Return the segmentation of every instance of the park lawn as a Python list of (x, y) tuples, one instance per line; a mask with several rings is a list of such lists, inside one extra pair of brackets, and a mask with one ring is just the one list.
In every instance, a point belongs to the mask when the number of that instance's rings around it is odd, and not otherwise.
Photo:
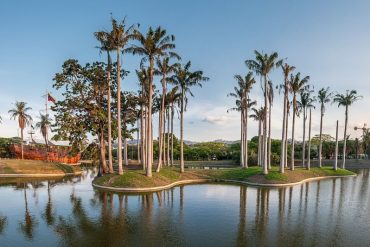
[(181, 174), (178, 168), (168, 167), (163, 167), (159, 173), (153, 172), (152, 178), (146, 177), (144, 171), (140, 170), (131, 170), (127, 171), (122, 175), (114, 174), (110, 174), (99, 177), (94, 180), (94, 184), (111, 187), (124, 188), (144, 188), (162, 186), (170, 184), (177, 181), (195, 179), (232, 180), (266, 184), (280, 184), (298, 182), (308, 178), (328, 176), (343, 176), (354, 175), (355, 173), (347, 170), (339, 169), (335, 172), (331, 167), (315, 168), (308, 170), (301, 168), (297, 168), (293, 171), (288, 170), (283, 174), (280, 173), (278, 167), (273, 167), (266, 176), (263, 173), (261, 167), (251, 167), (246, 169), (240, 168), (216, 169), (190, 169)]
[(0, 174), (57, 174), (61, 174), (81, 172), (80, 167), (76, 166), (72, 166), (58, 163), (54, 163), (41, 161), (29, 160), (22, 160), (11, 159), (7, 160), (0, 160)]

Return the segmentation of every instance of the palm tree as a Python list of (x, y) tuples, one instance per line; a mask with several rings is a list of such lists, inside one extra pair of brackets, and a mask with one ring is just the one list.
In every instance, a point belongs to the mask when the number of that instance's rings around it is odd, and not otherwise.
[(312, 108), (313, 107), (314, 107), (313, 103), (315, 99), (311, 97), (311, 93), (314, 91), (309, 90), (305, 90), (300, 93), (300, 101), (297, 102), (299, 108), (303, 114), (303, 132), (302, 151), (302, 166), (305, 167), (305, 151), (306, 143), (305, 136), (306, 130), (307, 110)]
[(48, 131), (51, 125), (51, 119), (49, 118), (49, 114), (45, 114), (45, 115), (40, 113), (40, 121), (36, 123), (36, 127), (39, 128), (42, 135), (44, 139), (46, 147), (46, 160), (48, 160)]
[(320, 104), (321, 114), (320, 121), (320, 125), (319, 144), (319, 167), (322, 167), (322, 135), (323, 119), (325, 111), (325, 104), (330, 102), (333, 95), (333, 93), (331, 92), (329, 92), (329, 87), (320, 89), (317, 97)]
[(294, 137), (295, 131), (295, 116), (298, 115), (297, 109), (298, 110), (297, 98), (297, 94), (299, 94), (310, 87), (307, 84), (310, 77), (308, 76), (305, 77), (301, 79), (300, 74), (300, 73), (295, 74), (297, 75), (291, 75), (291, 77), (289, 81), (289, 91), (293, 96), (292, 105), (293, 109), (292, 132), (292, 140), (291, 161), (291, 170), (294, 170), (294, 160), (295, 162), (294, 155), (294, 147), (295, 141)]
[(23, 145), (24, 137), (23, 132), (25, 127), (31, 123), (29, 122), (33, 119), (32, 118), (27, 112), (31, 110), (32, 109), (31, 107), (27, 107), (27, 103), (25, 102), (20, 102), (16, 101), (15, 106), (16, 107), (8, 111), (9, 114), (11, 114), (11, 119), (15, 119), (18, 118), (18, 121), (19, 127), (21, 130), (21, 156), (23, 161)]
[(346, 147), (347, 137), (348, 113), (348, 108), (355, 102), (362, 98), (362, 96), (357, 95), (357, 91), (355, 90), (350, 90), (352, 91), (347, 90), (345, 94), (341, 94), (337, 93), (334, 97), (333, 102), (334, 102), (338, 103), (338, 107), (343, 106), (345, 107), (345, 123), (344, 136), (343, 155), (342, 169), (345, 169)]
[[(158, 59), (156, 60), (157, 64), (157, 69), (154, 74), (161, 75), (162, 77), (161, 81), (162, 87), (162, 93), (160, 109), (159, 114), (159, 154), (157, 170), (155, 171), (159, 172), (162, 164), (162, 160), (163, 150), (162, 148), (164, 143), (164, 136), (163, 132), (165, 127), (164, 125), (165, 113), (165, 105), (167, 89), (167, 75), (174, 72), (176, 68), (175, 67), (179, 65), (177, 63), (173, 64), (170, 64), (170, 57), (166, 56), (162, 60)], [(176, 58), (181, 59), (180, 58), (177, 54), (173, 53), (173, 54)]]
[(256, 82), (251, 71), (244, 78), (238, 74), (234, 76), (238, 83), (238, 87), (234, 87), (234, 92), (227, 95), (236, 98), (236, 107), (232, 108), (228, 110), (235, 110), (241, 112), (241, 140), (240, 149), (241, 147), (240, 154), (240, 166), (247, 168), (248, 166), (248, 137), (247, 133), (248, 119), (248, 112), (251, 107), (257, 103), (254, 101), (250, 101), (249, 96), (250, 90), (251, 92), (252, 87)]
[(265, 111), (263, 107), (262, 107), (258, 109), (256, 108), (252, 108), (253, 114), (252, 113), (249, 117), (255, 120), (256, 121), (258, 121), (258, 159), (258, 166), (261, 166), (262, 152), (262, 138), (261, 140), (262, 125), (264, 121), (264, 111)]
[(174, 140), (173, 128), (174, 124), (173, 123), (175, 111), (175, 105), (179, 103), (181, 96), (181, 94), (177, 91), (179, 91), (178, 86), (174, 86), (176, 87), (173, 87), (169, 93), (168, 92), (167, 98), (169, 102), (170, 114), (169, 114), (171, 119), (170, 122), (171, 122), (170, 127), (170, 132), (171, 140), (170, 138), (171, 144), (171, 152), (170, 161), (171, 159), (170, 165), (173, 166)]
[(148, 85), (148, 100), (147, 131), (146, 135), (147, 149), (146, 156), (147, 154), (147, 166), (146, 175), (151, 178), (152, 174), (152, 161), (153, 157), (152, 138), (152, 116), (153, 94), (153, 87), (154, 65), (155, 60), (161, 57), (166, 56), (174, 57), (174, 53), (169, 51), (175, 48), (175, 44), (171, 43), (176, 39), (173, 35), (167, 35), (167, 31), (159, 27), (154, 30), (150, 27), (147, 32), (145, 36), (141, 33), (139, 31), (135, 31), (134, 37), (139, 43), (139, 45), (134, 45), (126, 50), (127, 52), (131, 52), (135, 55), (136, 54), (143, 56), (141, 63), (142, 64), (147, 61), (149, 61), (148, 74), (149, 72)]
[(268, 146), (267, 135), (267, 123), (269, 107), (268, 102), (268, 75), (272, 70), (273, 68), (281, 65), (282, 61), (278, 61), (278, 53), (274, 52), (271, 54), (262, 54), (257, 51), (254, 51), (256, 57), (255, 60), (246, 60), (245, 62), (248, 68), (254, 71), (258, 75), (260, 75), (263, 80), (264, 84), (263, 90), (265, 103), (265, 108), (264, 106), (265, 113), (263, 129), (263, 158), (262, 162), (263, 168), (263, 173), (266, 174), (268, 173), (267, 144)]
[(111, 19), (112, 25), (112, 30), (110, 33), (110, 37), (109, 48), (116, 50), (117, 56), (117, 112), (118, 114), (117, 119), (118, 141), (118, 172), (121, 176), (123, 174), (122, 161), (122, 137), (121, 114), (121, 73), (121, 66), (120, 55), (121, 51), (125, 52), (129, 49), (124, 47), (128, 46), (128, 42), (134, 38), (133, 32), (134, 32), (136, 28), (135, 24), (128, 27), (126, 23), (124, 18), (120, 24), (113, 18)]
[(268, 116), (269, 121), (268, 126), (268, 147), (267, 151), (268, 165), (268, 169), (271, 169), (271, 120), (272, 106), (274, 97), (273, 86), (271, 81), (269, 81), (268, 84), (268, 100), (270, 108), (269, 113), (269, 118)]
[(102, 52), (106, 52), (107, 54), (108, 65), (107, 70), (107, 84), (108, 90), (107, 94), (108, 98), (107, 97), (108, 111), (108, 148), (109, 168), (109, 172), (113, 174), (113, 168), (112, 147), (112, 133), (111, 126), (112, 128), (111, 117), (111, 58), (110, 53), (114, 51), (115, 48), (114, 48), (112, 43), (113, 39), (113, 32), (99, 31), (100, 32), (95, 32), (94, 34), (96, 38), (101, 44), (99, 48), (101, 53)]
[(183, 143), (184, 121), (184, 111), (186, 111), (187, 102), (188, 102), (187, 94), (193, 95), (190, 89), (193, 86), (202, 86), (201, 82), (210, 80), (209, 78), (203, 76), (203, 72), (199, 70), (194, 72), (190, 71), (191, 63), (190, 61), (184, 65), (180, 65), (175, 68), (175, 74), (171, 76), (170, 81), (172, 83), (179, 87), (181, 95), (180, 102), (180, 171), (184, 173), (184, 156)]
[(287, 146), (287, 140), (286, 136), (288, 121), (288, 113), (287, 115), (288, 109), (287, 111), (288, 105), (288, 96), (289, 90), (288, 86), (289, 82), (289, 77), (292, 72), (295, 68), (294, 66), (291, 66), (286, 63), (285, 64), (280, 66), (283, 72), (284, 78), (284, 83), (282, 86), (284, 90), (284, 98), (283, 117), (282, 138), (281, 152), (280, 161), (280, 173), (284, 173), (285, 164), (286, 160), (286, 151), (288, 147)]

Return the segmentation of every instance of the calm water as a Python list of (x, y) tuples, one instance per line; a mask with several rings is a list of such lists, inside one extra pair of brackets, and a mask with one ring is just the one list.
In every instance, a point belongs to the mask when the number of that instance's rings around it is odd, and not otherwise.
[(0, 246), (243, 246), (247, 245), (272, 246), (370, 246), (370, 223), (369, 170), (361, 170), (357, 178), (333, 179), (320, 181), (283, 189), (264, 189), (234, 185), (216, 184), (187, 185), (156, 193), (137, 195), (114, 194), (95, 191), (91, 186), (91, 181), (95, 174), (93, 170), (86, 170), (83, 176), (59, 180), (49, 180), (29, 181), (0, 179), (2, 184), (0, 188)]

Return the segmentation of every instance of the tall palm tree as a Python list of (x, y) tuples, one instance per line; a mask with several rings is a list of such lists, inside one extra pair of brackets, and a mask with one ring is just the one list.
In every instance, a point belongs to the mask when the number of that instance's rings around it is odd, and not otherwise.
[(209, 78), (203, 76), (203, 71), (190, 71), (191, 63), (190, 61), (184, 65), (180, 65), (175, 68), (175, 74), (171, 76), (170, 81), (174, 84), (179, 87), (181, 95), (180, 102), (180, 171), (184, 173), (184, 156), (183, 143), (184, 121), (184, 111), (186, 111), (187, 102), (188, 102), (187, 94), (194, 96), (190, 89), (193, 86), (202, 86), (201, 82), (208, 81)]
[(169, 93), (168, 92), (167, 98), (169, 102), (170, 114), (170, 123), (171, 121), (170, 128), (170, 133), (171, 139), (170, 137), (171, 147), (171, 152), (170, 161), (171, 159), (170, 165), (173, 166), (174, 142), (173, 126), (175, 110), (175, 105), (179, 103), (181, 96), (181, 95), (179, 92), (179, 88), (180, 87), (176, 86), (174, 87), (173, 87)]
[(9, 114), (11, 114), (11, 119), (14, 119), (14, 121), (17, 117), (18, 119), (19, 128), (21, 129), (21, 157), (23, 161), (23, 146), (24, 136), (23, 132), (25, 127), (31, 123), (29, 122), (33, 119), (32, 118), (27, 112), (31, 110), (32, 109), (31, 107), (27, 107), (27, 103), (26, 102), (22, 102), (16, 101), (15, 106), (16, 107), (8, 111)]
[(305, 167), (305, 155), (306, 141), (305, 137), (306, 129), (307, 111), (313, 107), (314, 107), (313, 103), (315, 99), (312, 97), (311, 96), (311, 95), (313, 91), (309, 90), (305, 90), (300, 93), (300, 101), (297, 102), (299, 108), (303, 114), (303, 132), (302, 151), (302, 166)]
[(269, 121), (268, 126), (268, 142), (267, 157), (268, 163), (267, 161), (268, 166), (268, 169), (271, 169), (271, 122), (272, 106), (274, 97), (273, 86), (271, 81), (268, 81), (268, 100), (270, 108), (269, 113), (269, 118), (268, 116)]
[[(162, 160), (163, 150), (162, 148), (164, 143), (164, 135), (163, 133), (164, 129), (165, 109), (165, 105), (167, 89), (167, 80), (168, 82), (167, 76), (175, 71), (175, 67), (179, 65), (177, 63), (171, 64), (170, 61), (170, 57), (166, 56), (161, 59), (158, 58), (156, 61), (157, 65), (157, 69), (155, 72), (155, 74), (162, 76), (161, 82), (162, 86), (162, 93), (160, 109), (159, 114), (159, 153), (157, 170), (155, 171), (159, 172), (162, 164)], [(178, 59), (180, 59), (180, 58), (177, 54), (173, 53), (171, 54)]]
[(246, 60), (245, 62), (248, 68), (252, 70), (263, 79), (264, 86), (263, 89), (265, 105), (264, 109), (265, 111), (265, 115), (264, 119), (265, 119), (263, 126), (263, 157), (262, 161), (263, 169), (263, 173), (266, 174), (268, 173), (267, 144), (268, 146), (267, 135), (267, 123), (269, 107), (268, 102), (268, 77), (269, 73), (273, 70), (273, 68), (282, 65), (282, 60), (278, 61), (278, 53), (274, 52), (271, 54), (262, 54), (258, 51), (254, 51), (255, 55), (255, 60)]
[(352, 91), (347, 90), (345, 94), (341, 94), (337, 93), (334, 97), (333, 102), (334, 102), (338, 103), (338, 107), (343, 106), (345, 107), (345, 122), (344, 137), (343, 154), (342, 169), (345, 169), (346, 153), (347, 132), (348, 118), (348, 108), (355, 102), (362, 98), (362, 96), (357, 95), (357, 91), (355, 90), (350, 90)]
[(113, 168), (112, 147), (112, 132), (111, 127), (112, 129), (111, 116), (111, 63), (111, 58), (110, 53), (114, 51), (113, 42), (113, 32), (101, 31), (97, 32), (95, 32), (94, 35), (101, 45), (99, 46), (100, 52), (106, 52), (107, 56), (108, 65), (107, 70), (107, 84), (108, 90), (107, 94), (108, 98), (107, 97), (108, 111), (108, 150), (109, 168), (109, 172), (113, 174)]
[(152, 146), (153, 142), (152, 131), (152, 116), (153, 94), (153, 86), (154, 66), (155, 60), (161, 57), (166, 56), (173, 57), (174, 53), (170, 51), (175, 48), (175, 44), (173, 43), (176, 38), (172, 35), (167, 35), (166, 30), (159, 27), (154, 30), (151, 26), (145, 35), (145, 37), (140, 31), (135, 31), (134, 37), (139, 43), (138, 45), (134, 45), (126, 50), (127, 52), (131, 52), (135, 55), (136, 54), (143, 56), (141, 63), (142, 64), (147, 61), (149, 62), (148, 72), (149, 74), (148, 87), (149, 89), (147, 97), (148, 97), (148, 104), (147, 127), (146, 139), (147, 145), (147, 166), (146, 175), (151, 178), (152, 172), (153, 150)]
[(48, 131), (51, 125), (51, 119), (49, 116), (49, 114), (41, 114), (40, 112), (40, 121), (36, 123), (36, 127), (39, 128), (42, 135), (44, 139), (46, 147), (46, 160), (48, 160)]
[(127, 26), (125, 18), (120, 24), (113, 18), (111, 19), (112, 25), (112, 30), (110, 33), (110, 37), (109, 48), (116, 50), (117, 56), (117, 114), (118, 112), (117, 120), (118, 142), (118, 172), (121, 176), (123, 174), (122, 161), (122, 136), (121, 115), (121, 72), (121, 60), (120, 55), (121, 51), (124, 53), (128, 51), (127, 44), (128, 46), (128, 42), (134, 38), (133, 34), (136, 29), (136, 25)]
[(241, 142), (240, 149), (241, 147), (240, 154), (240, 166), (247, 168), (248, 166), (248, 137), (247, 133), (248, 121), (248, 112), (251, 107), (257, 103), (249, 99), (249, 94), (253, 86), (256, 82), (251, 71), (244, 78), (238, 74), (233, 77), (237, 80), (238, 87), (234, 87), (234, 92), (228, 94), (228, 96), (233, 96), (236, 100), (236, 107), (229, 109), (230, 110), (235, 110), (241, 112)]
[(294, 147), (295, 141), (294, 137), (295, 131), (295, 116), (298, 114), (297, 109), (298, 111), (297, 94), (299, 94), (310, 87), (307, 84), (310, 77), (308, 76), (305, 77), (301, 79), (300, 74), (300, 73), (295, 74), (297, 75), (291, 75), (291, 77), (289, 81), (289, 92), (293, 95), (292, 106), (293, 110), (292, 123), (292, 140), (291, 161), (291, 170), (294, 170), (294, 161), (295, 163), (294, 154)]
[(261, 166), (262, 152), (262, 137), (261, 139), (262, 126), (264, 119), (264, 107), (262, 107), (258, 109), (256, 108), (252, 108), (253, 115), (252, 113), (249, 117), (255, 120), (256, 121), (258, 121), (258, 166)]
[(320, 118), (320, 124), (319, 143), (319, 167), (322, 167), (322, 135), (323, 123), (323, 119), (325, 112), (325, 104), (330, 102), (332, 98), (333, 94), (333, 93), (328, 90), (330, 90), (328, 86), (327, 88), (323, 88), (318, 91), (318, 95), (317, 97), (320, 104), (321, 113)]
[(292, 72), (295, 68), (294, 66), (291, 66), (286, 63), (285, 64), (280, 66), (283, 72), (284, 78), (284, 83), (282, 86), (284, 90), (283, 116), (282, 137), (281, 153), (280, 158), (280, 173), (284, 173), (285, 164), (286, 160), (287, 140), (286, 136), (288, 121), (288, 113), (287, 115), (288, 109), (287, 111), (288, 106), (289, 82), (289, 77)]

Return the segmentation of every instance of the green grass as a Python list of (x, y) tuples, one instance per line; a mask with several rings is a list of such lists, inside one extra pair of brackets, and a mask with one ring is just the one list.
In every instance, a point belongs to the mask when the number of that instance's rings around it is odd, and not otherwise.
[(0, 160), (0, 174), (55, 174), (59, 174), (72, 173), (80, 171), (80, 167), (76, 166), (72, 166), (63, 164), (31, 160), (21, 160), (11, 159), (9, 160)]
[(272, 167), (268, 174), (264, 175), (261, 167), (240, 168), (216, 169), (205, 170), (203, 169), (190, 169), (181, 174), (178, 168), (174, 168), (164, 167), (159, 173), (153, 172), (152, 178), (146, 177), (145, 172), (141, 170), (127, 171), (122, 175), (115, 174), (107, 175), (95, 179), (94, 184), (116, 187), (137, 188), (153, 187), (167, 185), (174, 182), (186, 179), (191, 179), (208, 178), (230, 180), (245, 181), (269, 184), (297, 182), (307, 178), (325, 176), (343, 176), (352, 175), (356, 173), (350, 171), (341, 169), (334, 171), (331, 167), (313, 168), (310, 171), (303, 168), (298, 168), (294, 171), (286, 170), (286, 173), (282, 174), (279, 171), (278, 167)]

